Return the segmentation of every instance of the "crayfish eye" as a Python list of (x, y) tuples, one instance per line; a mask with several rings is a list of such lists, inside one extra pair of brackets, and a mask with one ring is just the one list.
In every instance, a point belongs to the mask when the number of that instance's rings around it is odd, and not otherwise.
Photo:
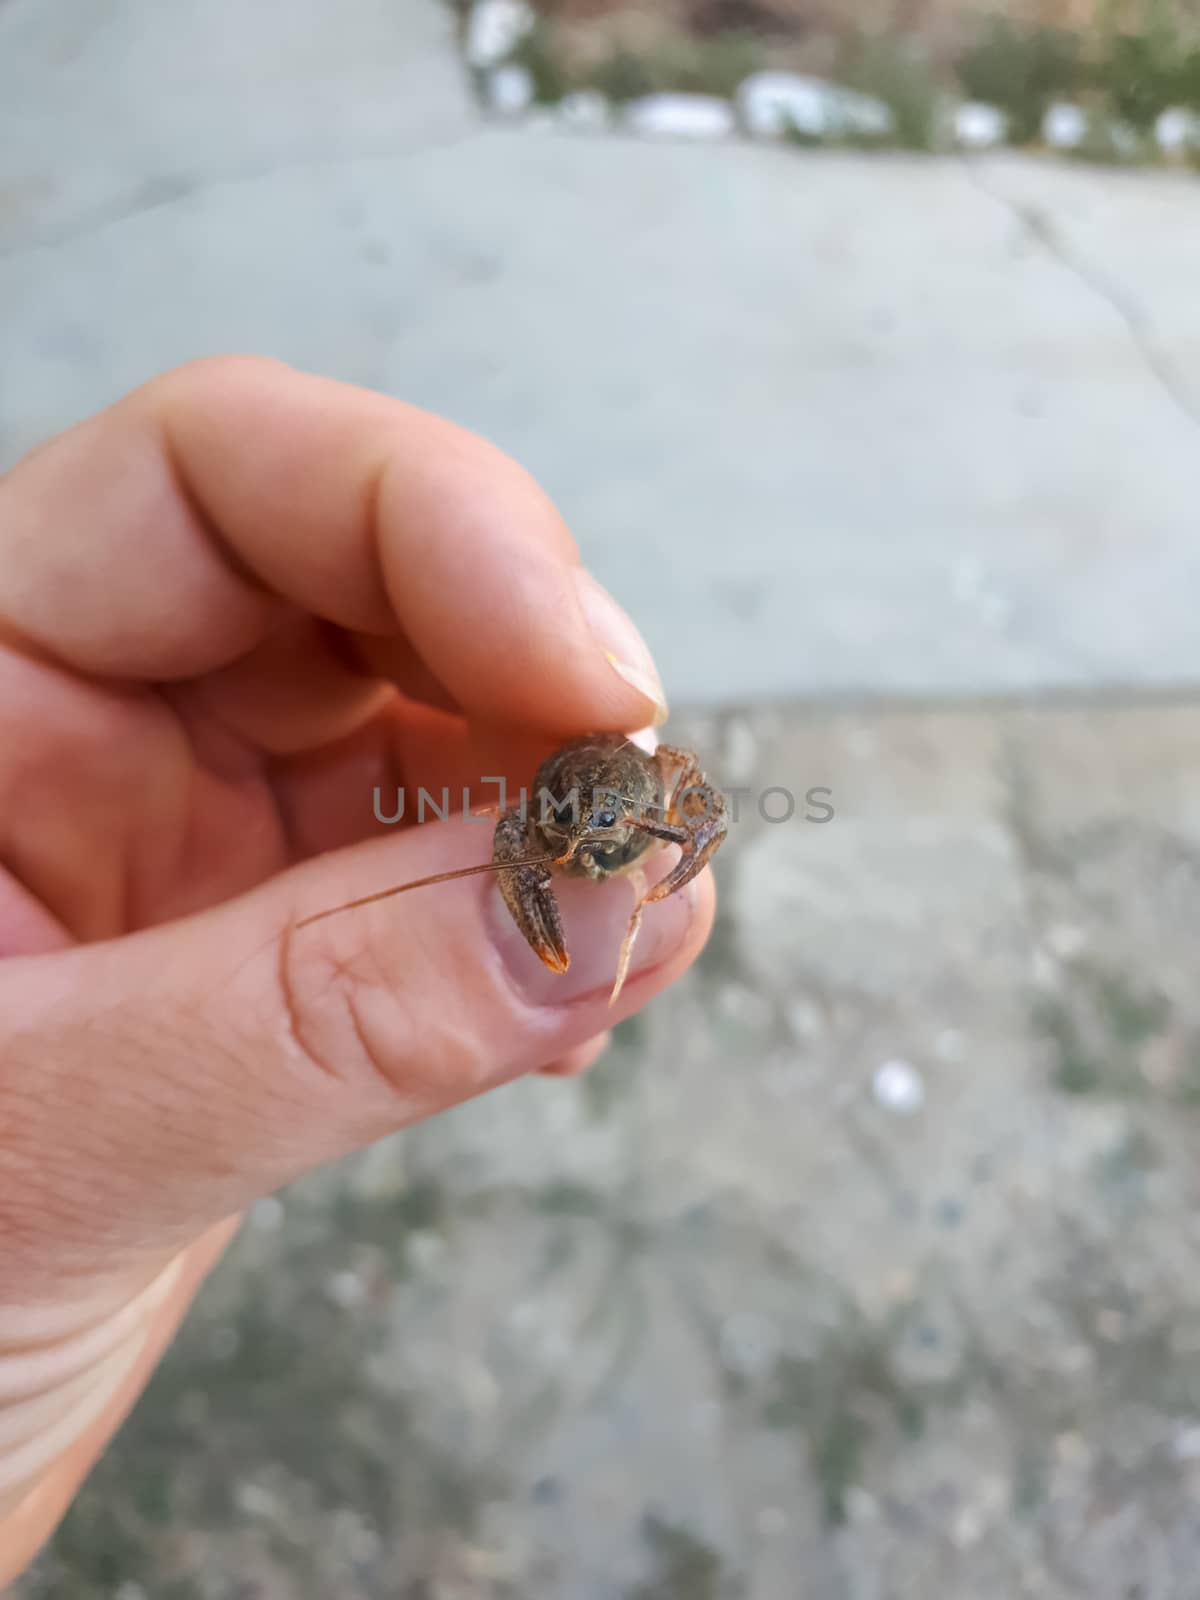
[(612, 828), (616, 825), (617, 819), (615, 811), (606, 808), (601, 810), (596, 813), (595, 820), (596, 825), (603, 829), (608, 829)]

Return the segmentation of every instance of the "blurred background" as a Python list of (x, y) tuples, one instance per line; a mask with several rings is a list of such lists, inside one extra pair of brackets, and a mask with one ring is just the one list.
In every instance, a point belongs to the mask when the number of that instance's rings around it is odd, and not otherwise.
[[(523, 1083), (261, 1203), (19, 1600), (930, 1600), (1157, 1600), (1194, 1595), (1200, 1562), (1200, 549), (1200, 5), (1053, 0), (1002, 9), (974, 0), (671, 0), (651, 8), (623, 0), (252, 0), (0, 0), (0, 465), (164, 367), (203, 353), (250, 349), (403, 397), (487, 434), (540, 478), (655, 649), (676, 712), (669, 729), (724, 786), (795, 794), (795, 815), (770, 822), (751, 798), (720, 857), (721, 920), (698, 969), (629, 1025), (585, 1081)], [(830, 789), (833, 819), (810, 822), (805, 790)]]

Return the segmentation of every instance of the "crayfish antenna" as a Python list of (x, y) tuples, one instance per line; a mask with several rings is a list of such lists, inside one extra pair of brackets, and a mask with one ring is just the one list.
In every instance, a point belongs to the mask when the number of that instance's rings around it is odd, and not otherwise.
[(416, 889), (490, 872), (510, 871), (522, 867), (550, 863), (557, 859), (551, 855), (542, 855), (515, 861), (486, 863), (436, 874), (384, 889), (302, 918), (294, 926), (299, 929), (329, 917), (374, 903)]

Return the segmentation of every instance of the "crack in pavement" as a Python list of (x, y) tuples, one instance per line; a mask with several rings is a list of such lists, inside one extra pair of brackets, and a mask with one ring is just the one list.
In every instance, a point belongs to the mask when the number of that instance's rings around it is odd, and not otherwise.
[(1147, 372), (1179, 413), (1192, 424), (1200, 428), (1200, 401), (1159, 345), (1151, 319), (1134, 297), (1120, 284), (1090, 264), (1069, 247), (1047, 213), (1036, 205), (1019, 201), (986, 181), (981, 175), (978, 161), (968, 156), (962, 162), (971, 186), (1012, 215), (1032, 240), (1120, 318)]
[(150, 176), (130, 194), (120, 196), (58, 226), (0, 248), (0, 262), (20, 259), (41, 251), (58, 249), (129, 221), (223, 187), (268, 181), (276, 177), (366, 162), (417, 158), (455, 148), (479, 136), (482, 126), (474, 125), (447, 136), (403, 149), (389, 144), (342, 151), (327, 156), (311, 155), (269, 162), (197, 177), (165, 173)]

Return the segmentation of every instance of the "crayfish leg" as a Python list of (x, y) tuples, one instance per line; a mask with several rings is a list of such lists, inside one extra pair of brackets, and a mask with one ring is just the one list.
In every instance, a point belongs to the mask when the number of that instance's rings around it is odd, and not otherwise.
[(649, 899), (646, 890), (646, 877), (643, 869), (639, 867), (628, 875), (634, 890), (635, 902), (618, 957), (616, 974), (609, 1000), (610, 1007), (616, 1004), (624, 986), (644, 914), (644, 909)]

